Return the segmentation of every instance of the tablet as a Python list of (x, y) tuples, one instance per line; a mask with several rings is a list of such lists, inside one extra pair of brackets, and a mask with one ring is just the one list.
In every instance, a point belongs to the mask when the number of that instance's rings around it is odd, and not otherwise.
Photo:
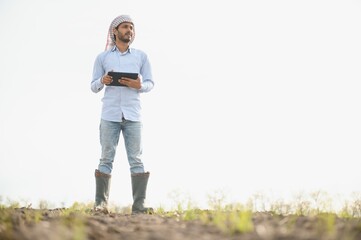
[(134, 79), (134, 80), (138, 78), (138, 73), (121, 72), (108, 72), (108, 75), (113, 77), (113, 81), (109, 84), (106, 86), (127, 86), (123, 84), (120, 84), (118, 80), (122, 77), (126, 77), (129, 78)]

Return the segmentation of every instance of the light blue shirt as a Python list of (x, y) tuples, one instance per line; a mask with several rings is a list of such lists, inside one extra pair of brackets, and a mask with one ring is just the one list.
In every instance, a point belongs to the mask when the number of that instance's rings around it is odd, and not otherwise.
[[(95, 93), (99, 93), (105, 86), (105, 91), (102, 100), (103, 104), (101, 118), (108, 121), (121, 122), (123, 117), (128, 120), (135, 121), (141, 121), (141, 106), (140, 93), (148, 92), (153, 89), (154, 83), (152, 77), (151, 66), (147, 56), (143, 51), (133, 48), (129, 48), (125, 53), (121, 53), (116, 46), (110, 50), (100, 53), (97, 57), (94, 64), (92, 81), (91, 82), (91, 90)], [(108, 86), (101, 83), (101, 79), (108, 71), (121, 72), (131, 72), (140, 74), (141, 82), (141, 88), (139, 90), (127, 87), (113, 86)]]

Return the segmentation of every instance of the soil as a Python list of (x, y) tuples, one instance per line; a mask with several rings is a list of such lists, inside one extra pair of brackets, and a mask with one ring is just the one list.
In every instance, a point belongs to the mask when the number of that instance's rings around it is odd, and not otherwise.
[(136, 240), (223, 240), (328, 240), (361, 240), (361, 222), (359, 218), (335, 218), (331, 225), (326, 222), (320, 222), (320, 218), (300, 216), (276, 216), (269, 213), (252, 213), (253, 230), (247, 233), (236, 232), (232, 234), (223, 231), (215, 225), (203, 223), (199, 220), (193, 220), (185, 221), (173, 216), (147, 215), (143, 214), (135, 215), (126, 214), (78, 213), (71, 212), (67, 216), (66, 209), (58, 209), (40, 210), (23, 208), (21, 209), (14, 209), (5, 217), (4, 212), (0, 212), (4, 216), (0, 216), (0, 240), (6, 240), (10, 239), (27, 240), (79, 240), (83, 239), (90, 240), (111, 240), (115, 239)]

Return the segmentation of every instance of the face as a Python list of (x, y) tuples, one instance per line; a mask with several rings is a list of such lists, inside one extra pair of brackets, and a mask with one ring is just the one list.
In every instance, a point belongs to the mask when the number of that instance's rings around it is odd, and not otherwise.
[(133, 24), (126, 22), (124, 22), (119, 25), (118, 26), (118, 27), (113, 30), (113, 32), (116, 38), (117, 39), (125, 43), (129, 43), (133, 38), (134, 34), (134, 28)]

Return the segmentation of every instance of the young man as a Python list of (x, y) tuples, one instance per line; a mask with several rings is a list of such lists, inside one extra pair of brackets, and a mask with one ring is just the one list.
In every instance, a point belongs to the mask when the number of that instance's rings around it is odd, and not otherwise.
[[(154, 210), (150, 208), (145, 208), (144, 203), (149, 175), (149, 172), (145, 172), (142, 160), (142, 145), (141, 136), (142, 131), (140, 94), (151, 91), (154, 85), (151, 70), (151, 66), (146, 54), (140, 50), (129, 47), (135, 36), (135, 30), (133, 20), (127, 15), (120, 15), (112, 21), (109, 29), (106, 47), (105, 51), (99, 54), (95, 61), (91, 86), (91, 90), (95, 93), (100, 92), (105, 87), (100, 126), (101, 157), (98, 167), (95, 171), (96, 186), (95, 203), (94, 207), (96, 211), (108, 212), (107, 207), (109, 195), (111, 174), (113, 167), (113, 163), (121, 131), (123, 136), (128, 160), (130, 167), (133, 198), (132, 213), (148, 213)], [(110, 76), (109, 72), (118, 72), (135, 73), (139, 76), (135, 79), (124, 77), (118, 79)], [(121, 84), (121, 86), (113, 86), (114, 83)]]

